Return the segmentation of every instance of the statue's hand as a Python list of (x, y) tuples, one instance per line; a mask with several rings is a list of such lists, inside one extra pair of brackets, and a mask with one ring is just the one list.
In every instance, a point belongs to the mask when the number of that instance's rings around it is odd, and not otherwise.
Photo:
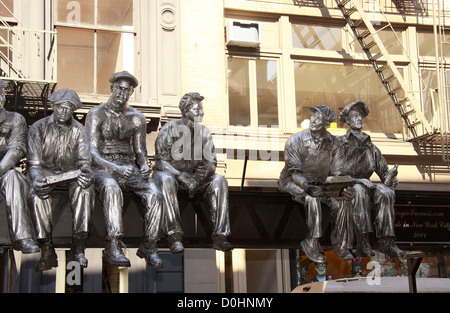
[(215, 169), (213, 165), (207, 164), (202, 164), (198, 166), (197, 165), (195, 172), (195, 177), (197, 181), (202, 181), (208, 177), (213, 173), (215, 172)]
[(47, 183), (46, 178), (43, 176), (36, 176), (32, 181), (32, 186), (37, 196), (41, 198), (41, 199), (45, 199), (49, 198), (51, 192), (51, 188)]
[(373, 183), (368, 179), (357, 179), (356, 181), (357, 183), (361, 183), (362, 184), (368, 188), (372, 188), (373, 187)]
[(116, 165), (116, 173), (123, 178), (127, 180), (128, 179), (133, 175), (134, 171), (134, 167), (131, 165)]
[(151, 168), (149, 166), (145, 164), (146, 165), (143, 165), (140, 169), (141, 177), (145, 179), (146, 179), (150, 176), (151, 172)]
[(344, 188), (341, 194), (342, 197), (346, 200), (351, 200), (355, 195), (355, 188), (353, 187), (346, 187), (348, 188)]
[(318, 197), (322, 196), (323, 191), (321, 187), (316, 185), (308, 185), (307, 192), (310, 196), (314, 197)]
[(81, 170), (81, 172), (78, 177), (77, 182), (81, 187), (85, 189), (89, 187), (94, 181), (94, 173), (90, 168), (82, 167)]
[(392, 183), (391, 186), (388, 187), (394, 188), (398, 185), (399, 181), (397, 177), (395, 177), (392, 179)]

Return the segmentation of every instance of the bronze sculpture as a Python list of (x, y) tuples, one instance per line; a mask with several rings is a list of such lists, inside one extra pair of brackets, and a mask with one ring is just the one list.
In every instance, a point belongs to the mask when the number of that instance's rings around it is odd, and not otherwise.
[(291, 136), (286, 143), (284, 152), (285, 158), (285, 165), (281, 173), (278, 182), (280, 190), (287, 192), (292, 196), (294, 200), (304, 205), (306, 222), (308, 229), (305, 239), (300, 244), (302, 249), (310, 260), (316, 263), (324, 263), (326, 259), (319, 241), (322, 236), (322, 229), (321, 225), (322, 217), (322, 213), (321, 202), (327, 203), (328, 197), (322, 197), (322, 188), (316, 183), (324, 183), (329, 175), (329, 171), (336, 146), (336, 138), (325, 129), (337, 118), (336, 114), (332, 109), (325, 105), (319, 105), (310, 108), (312, 114), (309, 128), (299, 132)]
[(86, 122), (93, 166), (95, 173), (95, 185), (103, 206), (106, 230), (106, 246), (103, 252), (103, 259), (114, 266), (131, 266), (130, 261), (124, 254), (122, 249), (123, 227), (122, 219), (123, 201), (123, 190), (133, 192), (142, 199), (144, 207), (143, 218), (144, 222), (143, 239), (136, 254), (141, 258), (145, 258), (148, 264), (156, 268), (160, 268), (164, 265), (157, 253), (157, 243), (162, 217), (162, 195), (153, 181), (150, 177), (151, 170), (148, 165), (146, 143), (146, 120), (143, 114), (127, 104), (138, 83), (137, 77), (125, 71), (112, 74), (109, 79), (111, 86), (111, 95), (108, 101), (90, 110), (87, 117)]
[[(68, 188), (73, 217), (72, 246), (70, 251), (71, 259), (79, 262), (81, 266), (87, 267), (88, 262), (84, 254), (89, 232), (95, 198), (95, 192), (93, 184), (94, 177), (90, 164), (90, 156), (84, 126), (72, 117), (73, 113), (83, 105), (77, 94), (69, 89), (63, 89), (55, 92), (48, 97), (54, 110), (53, 114), (37, 121), (30, 128), (28, 134), (28, 154), (29, 174), (31, 182), (30, 202), (32, 203), (32, 214), (35, 224), (38, 242), (41, 248), (41, 257), (35, 267), (36, 271), (48, 270), (58, 266), (57, 256), (52, 243), (52, 205), (51, 194), (56, 184), (67, 184)], [(74, 176), (65, 179), (65, 175), (75, 172)], [(55, 175), (62, 178), (54, 180)]]
[[(368, 236), (372, 229), (371, 214), (373, 213), (377, 230), (377, 234), (380, 238), (380, 246), (379, 251), (387, 254), (392, 257), (403, 257), (403, 251), (398, 248), (395, 243), (394, 223), (395, 213), (394, 209), (395, 193), (393, 189), (398, 183), (395, 172), (396, 168), (390, 172), (385, 159), (378, 148), (372, 142), (370, 136), (362, 132), (364, 117), (370, 113), (368, 107), (363, 101), (356, 101), (347, 105), (339, 115), (340, 121), (349, 125), (347, 133), (339, 138), (339, 143), (331, 171), (332, 175), (349, 175), (356, 179), (357, 183), (354, 187), (356, 196), (350, 201), (346, 202), (334, 201), (335, 208), (342, 221), (347, 221), (350, 225), (340, 225), (348, 228), (347, 234), (337, 239), (335, 245), (345, 250), (352, 246), (352, 239), (355, 233), (357, 240), (357, 253), (363, 257), (375, 254), (370, 246)], [(374, 172), (378, 175), (382, 183), (374, 183), (369, 180)]]
[(24, 117), (18, 113), (6, 111), (4, 107), (6, 100), (5, 89), (9, 86), (5, 81), (0, 80), (0, 164), (0, 175), (1, 191), (5, 198), (9, 232), (13, 248), (20, 251), (25, 254), (39, 252), (39, 247), (34, 240), (33, 226), (29, 214), (29, 210), (27, 202), (27, 197), (29, 189), (26, 177), (14, 168), (25, 155), (27, 150), (26, 144), (27, 128), (26, 122)]
[(182, 119), (168, 122), (161, 128), (155, 143), (155, 168), (153, 176), (164, 196), (164, 221), (162, 225), (162, 230), (167, 237), (172, 253), (180, 253), (184, 251), (182, 240), (183, 232), (180, 217), (177, 195), (179, 188), (186, 190), (191, 198), (197, 193), (202, 193), (210, 210), (211, 216), (210, 220), (213, 227), (212, 236), (214, 249), (225, 251), (233, 249), (232, 245), (226, 240), (230, 234), (228, 196), (228, 184), (224, 177), (215, 173), (217, 162), (211, 133), (208, 128), (201, 124), (204, 115), (202, 102), (204, 98), (198, 92), (186, 93), (181, 99), (179, 105), (182, 115)]

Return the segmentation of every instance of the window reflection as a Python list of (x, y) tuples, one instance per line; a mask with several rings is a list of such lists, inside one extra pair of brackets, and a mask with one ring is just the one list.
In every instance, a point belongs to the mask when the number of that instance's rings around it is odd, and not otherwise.
[(250, 103), (249, 80), (249, 68), (247, 59), (235, 58), (229, 58), (228, 67), (228, 84), (229, 106), (229, 121), (230, 125), (239, 125), (246, 126), (250, 125)]
[(278, 79), (278, 63), (274, 60), (257, 60), (234, 57), (230, 57), (228, 64), (228, 84), (229, 106), (229, 124), (237, 126), (269, 126), (278, 127), (278, 93), (277, 89)]
[[(422, 31), (418, 32), (417, 31), (417, 36), (419, 48), (419, 55), (422, 56), (430, 56), (434, 57), (436, 56), (435, 43), (435, 37), (433, 32), (431, 31), (428, 32)], [(443, 44), (442, 46), (443, 56), (448, 57), (450, 57), (450, 45), (448, 44)], [(450, 34), (446, 34), (446, 36), (445, 40), (450, 43)]]
[(0, 16), (3, 17), (13, 17), (12, 12), (14, 15), (14, 0), (2, 0), (0, 6)]
[(69, 88), (81, 93), (94, 93), (94, 31), (90, 30), (84, 30), (72, 28), (58, 28), (58, 88)]
[(278, 111), (277, 88), (277, 62), (273, 60), (256, 60), (257, 87), (258, 119), (258, 125), (260, 126), (264, 125), (269, 126), (273, 126), (278, 125)]
[(98, 0), (98, 24), (102, 25), (115, 26), (133, 26), (133, 0)]
[[(336, 64), (314, 63), (294, 62), (296, 93), (297, 127), (302, 127), (302, 122), (307, 125), (307, 120), (311, 117), (310, 107), (317, 105), (324, 104), (330, 106), (338, 115), (347, 104), (356, 100), (361, 100), (367, 103), (371, 112), (364, 120), (365, 123), (364, 130), (375, 132), (394, 133), (400, 133), (402, 129), (402, 122), (399, 114), (381, 81), (371, 66), (358, 66), (351, 64)], [(347, 126), (337, 121), (338, 127), (347, 128)]]
[[(395, 31), (395, 33), (392, 29), (388, 28), (386, 30), (382, 30), (377, 32), (378, 36), (389, 53), (394, 54), (401, 55), (404, 53), (402, 45), (402, 31)], [(362, 48), (360, 43), (353, 37), (353, 41), (355, 52), (360, 53), (364, 52)], [(374, 40), (371, 35), (370, 35), (363, 40), (367, 44)], [(373, 47), (370, 51), (374, 54), (378, 53), (379, 51), (378, 47)], [(360, 33), (364, 31), (365, 30), (360, 30)]]
[(92, 25), (95, 23), (94, 14), (94, 0), (83, 0), (79, 1), (63, 0), (57, 0), (56, 3), (56, 13), (57, 22), (63, 23), (76, 24), (85, 24)]
[(134, 38), (133, 34), (124, 33), (106, 32), (99, 31), (97, 34), (97, 93), (102, 94), (110, 94), (110, 89), (109, 76), (115, 72), (121, 71), (125, 68), (130, 69), (134, 69), (134, 63), (132, 58), (126, 55), (133, 55), (133, 42)]
[(58, 88), (73, 88), (80, 93), (110, 94), (108, 76), (115, 72), (123, 70), (134, 71), (134, 51), (133, 12), (133, 0), (81, 0), (77, 1), (55, 0), (56, 25), (58, 32)]
[(311, 25), (299, 24), (292, 24), (292, 30), (293, 48), (303, 48), (325, 50), (342, 51), (342, 35), (340, 27), (331, 27)]

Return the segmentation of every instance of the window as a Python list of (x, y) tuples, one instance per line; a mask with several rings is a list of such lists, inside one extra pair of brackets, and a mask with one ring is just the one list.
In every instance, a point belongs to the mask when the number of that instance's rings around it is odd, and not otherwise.
[[(443, 112), (444, 108), (440, 102), (439, 93), (436, 92), (439, 90), (437, 75), (435, 68), (427, 68), (425, 67), (420, 69), (421, 73), (421, 79), (420, 81), (422, 86), (421, 91), (422, 109), (426, 119), (434, 125), (440, 125), (439, 119), (447, 114)], [(444, 69), (443, 77), (444, 91), (446, 97), (450, 96), (450, 71), (449, 67)]]
[(111, 74), (118, 71), (126, 70), (132, 73), (134, 72), (134, 43), (133, 10), (133, 0), (83, 0), (77, 1), (57, 0), (55, 10), (56, 26), (58, 33), (58, 88), (70, 88), (80, 93), (105, 95), (110, 93), (108, 79)]
[(342, 32), (341, 27), (324, 26), (315, 25), (297, 24), (292, 24), (292, 40), (294, 48), (303, 48), (323, 50), (342, 51), (343, 47), (342, 42)]
[[(369, 106), (370, 112), (368, 116), (364, 119), (365, 124), (364, 129), (373, 132), (396, 133), (400, 133), (402, 129), (402, 122), (399, 114), (387, 92), (372, 66), (366, 65), (356, 65), (349, 63), (309, 63), (296, 61), (294, 63), (297, 121), (297, 127), (307, 127), (310, 116), (311, 116), (310, 107), (322, 104), (330, 106), (338, 115), (347, 104), (356, 100), (362, 100)], [(339, 127), (346, 128), (347, 126), (337, 121)]]
[(228, 68), (228, 84), (229, 106), (229, 124), (237, 126), (278, 126), (278, 64), (277, 60), (269, 59), (251, 59), (235, 57), (229, 57)]
[(13, 17), (14, 9), (14, 0), (4, 0), (0, 1), (0, 16), (4, 18), (6, 18)]
[[(385, 47), (390, 54), (402, 55), (404, 52), (402, 42), (402, 31), (394, 31), (390, 28), (387, 28), (383, 30), (378, 30), (377, 34)], [(364, 53), (360, 43), (353, 37), (352, 39), (353, 41), (355, 52), (360, 53)], [(373, 41), (372, 36), (370, 35), (363, 40), (367, 44)], [(372, 55), (380, 52), (375, 47), (371, 49)], [(361, 29), (360, 32), (364, 32)]]
[[(436, 56), (435, 41), (435, 37), (433, 31), (418, 31), (417, 36), (419, 48), (419, 56), (429, 56), (434, 57)], [(450, 41), (450, 35), (446, 33), (444, 41), (447, 43), (442, 44), (442, 55), (445, 57), (450, 57), (450, 44), (448, 44)], [(440, 49), (440, 47), (437, 48)]]

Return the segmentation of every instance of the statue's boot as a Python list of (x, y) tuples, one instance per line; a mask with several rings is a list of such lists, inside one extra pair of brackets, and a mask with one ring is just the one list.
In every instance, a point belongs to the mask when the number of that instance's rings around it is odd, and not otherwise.
[(35, 266), (35, 271), (39, 272), (41, 271), (50, 270), (51, 268), (58, 267), (58, 263), (57, 256), (56, 252), (52, 245), (52, 243), (50, 239), (39, 239), (38, 241), (41, 251), (41, 257), (37, 264)]
[(359, 256), (360, 255), (362, 257), (372, 256), (376, 254), (375, 253), (372, 249), (369, 242), (369, 235), (366, 233), (362, 234), (357, 236), (357, 245), (356, 250)]
[(318, 239), (314, 238), (308, 238), (303, 240), (300, 244), (300, 245), (302, 249), (310, 260), (316, 263), (322, 263), (326, 262), (326, 259), (322, 249), (318, 241)]
[(178, 232), (176, 232), (167, 237), (168, 243), (169, 243), (170, 251), (175, 254), (184, 252), (184, 247), (182, 243), (182, 234)]
[(105, 248), (103, 252), (103, 260), (114, 266), (126, 267), (130, 267), (131, 265), (130, 261), (124, 254), (122, 248), (123, 244), (119, 238), (111, 238), (111, 239), (107, 241)]
[(234, 248), (232, 244), (227, 241), (227, 237), (223, 235), (213, 235), (213, 243), (212, 247), (217, 250), (223, 251), (224, 252), (232, 250)]
[(30, 239), (24, 239), (15, 241), (13, 244), (13, 248), (18, 251), (20, 251), (24, 254), (28, 254), (35, 253), (40, 251), (40, 247), (35, 243), (33, 239), (29, 238)]
[(380, 240), (380, 246), (379, 251), (386, 254), (391, 257), (404, 257), (404, 252), (400, 249), (399, 249), (395, 243), (394, 237), (381, 237)]
[(151, 239), (145, 239), (140, 245), (136, 253), (137, 257), (144, 258), (149, 265), (157, 269), (163, 268), (163, 262), (159, 256), (157, 252), (157, 248), (156, 241)]
[(354, 259), (354, 255), (347, 249), (345, 249), (335, 248), (334, 250), (338, 255), (340, 259), (345, 260), (352, 260)]
[(81, 232), (83, 233), (74, 234), (72, 238), (72, 244), (71, 248), (69, 252), (69, 258), (70, 260), (78, 262), (82, 267), (86, 268), (88, 265), (88, 261), (85, 256), (85, 251), (88, 237), (88, 233), (86, 232)]

